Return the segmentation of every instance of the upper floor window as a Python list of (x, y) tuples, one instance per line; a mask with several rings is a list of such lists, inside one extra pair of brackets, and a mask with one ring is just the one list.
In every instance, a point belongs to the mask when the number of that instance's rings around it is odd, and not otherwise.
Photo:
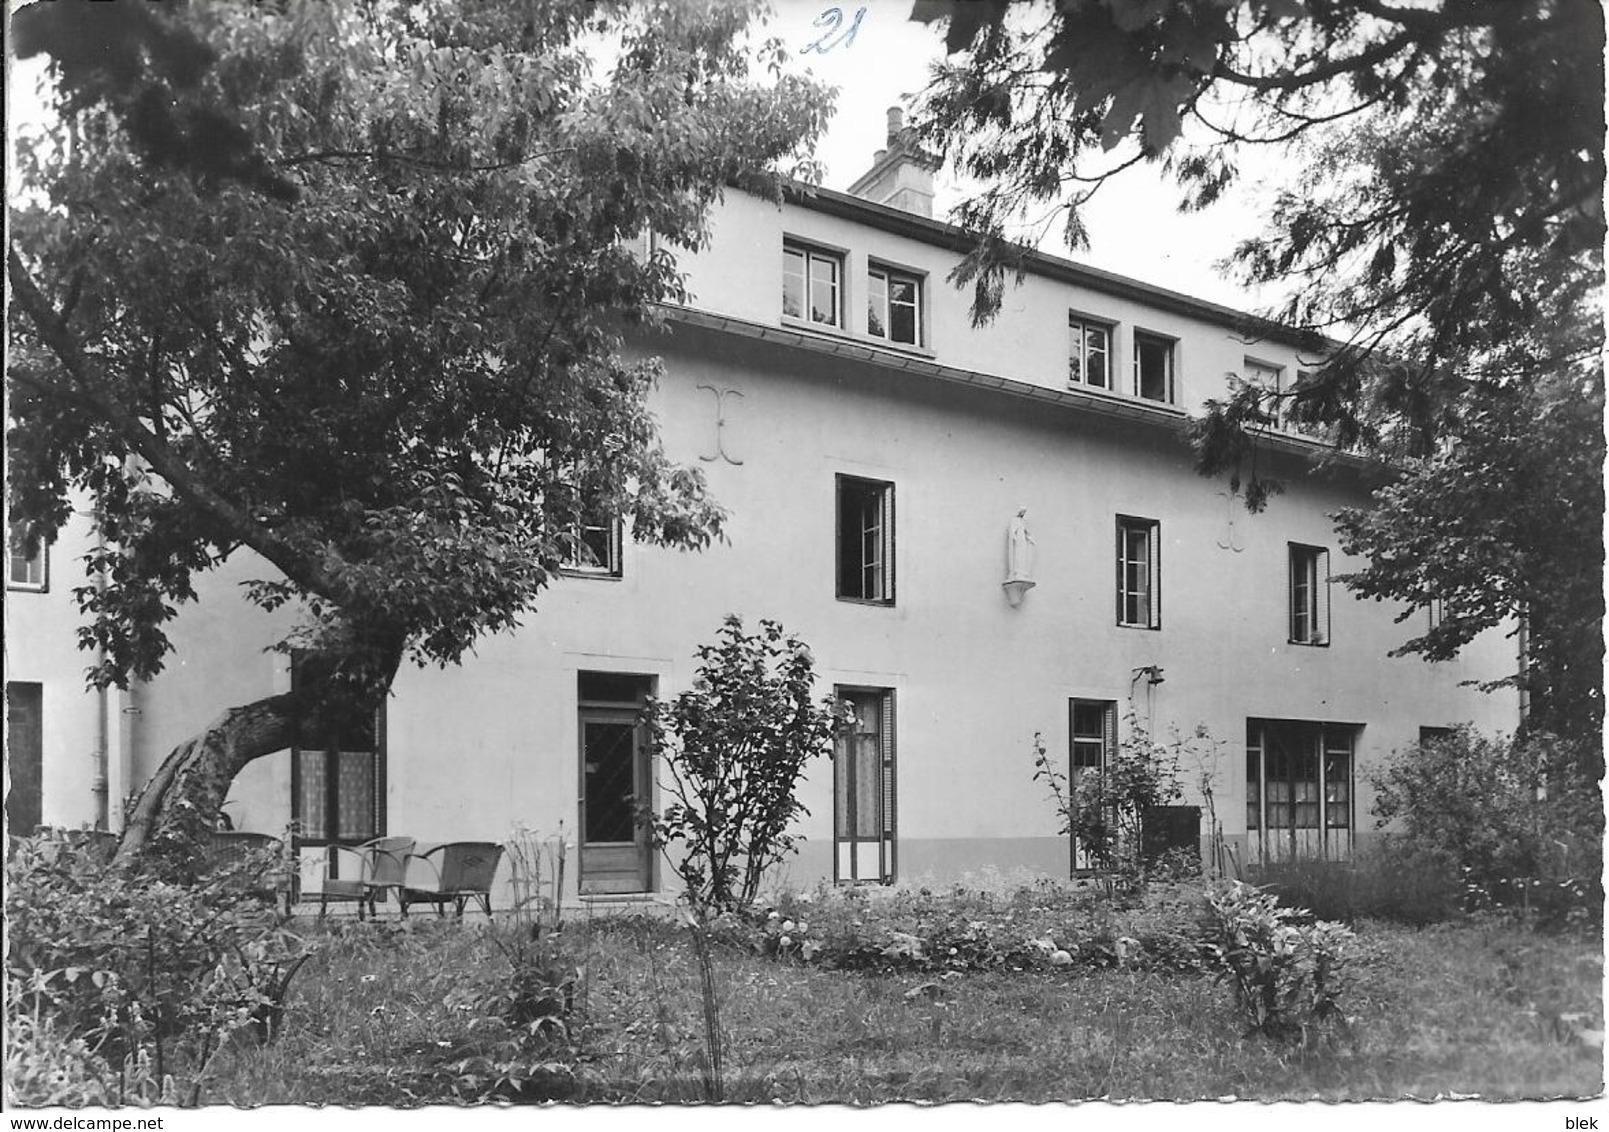
[(1159, 523), (1154, 520), (1119, 516), (1117, 520), (1117, 622), (1120, 626), (1156, 629), (1160, 627), (1160, 612)]
[(837, 596), (842, 599), (889, 604), (894, 601), (893, 544), (893, 484), (841, 475), (837, 477)]
[(841, 300), (842, 257), (834, 253), (789, 242), (784, 244), (783, 314), (787, 316), (837, 328), (842, 325)]
[(1427, 617), (1427, 630), (1435, 630), (1445, 622), (1445, 602), (1443, 598), (1436, 597), (1429, 600), (1425, 606)]
[(1329, 644), (1329, 608), (1328, 597), (1329, 575), (1328, 551), (1323, 548), (1291, 543), (1289, 547), (1289, 639), (1291, 643), (1320, 646)]
[(1069, 317), (1070, 334), (1069, 355), (1069, 385), (1083, 384), (1104, 389), (1111, 389), (1110, 359), (1111, 329), (1109, 325), (1093, 322), (1075, 314)]
[(1175, 401), (1174, 385), (1175, 340), (1142, 331), (1134, 331), (1134, 386), (1136, 395), (1144, 399), (1167, 403)]
[(622, 573), (621, 562), (621, 523), (618, 517), (583, 516), (570, 526), (567, 537), (571, 551), (564, 564), (565, 570), (577, 573), (608, 577), (620, 577)]
[(868, 334), (894, 342), (921, 347), (921, 281), (918, 277), (873, 265), (868, 273)]
[(8, 528), (8, 588), (41, 591), (47, 589), (48, 575), (47, 550), (42, 540), (31, 552), (26, 548), (25, 527), (24, 523), (13, 521)]
[(1243, 365), (1244, 379), (1247, 384), (1270, 395), (1264, 406), (1270, 417), (1270, 427), (1281, 428), (1284, 422), (1282, 395), (1284, 391), (1283, 368), (1246, 358)]

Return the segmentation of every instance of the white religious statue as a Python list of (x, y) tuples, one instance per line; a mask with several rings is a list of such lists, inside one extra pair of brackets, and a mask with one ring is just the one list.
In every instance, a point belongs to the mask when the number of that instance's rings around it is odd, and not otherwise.
[(1009, 602), (1013, 607), (1019, 604), (1025, 591), (1037, 584), (1032, 580), (1035, 541), (1028, 529), (1026, 519), (1027, 507), (1021, 507), (1009, 524), (1007, 535), (1007, 570), (1005, 580), (1002, 584)]

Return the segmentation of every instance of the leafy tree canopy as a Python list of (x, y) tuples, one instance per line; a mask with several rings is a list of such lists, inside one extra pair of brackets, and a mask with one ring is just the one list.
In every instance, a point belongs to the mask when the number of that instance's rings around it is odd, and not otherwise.
[[(1441, 627), (1403, 647), (1442, 659), (1482, 630), (1528, 615), (1534, 656), (1526, 678), (1546, 725), (1595, 736), (1601, 724), (1601, 648), (1602, 368), (1603, 15), (1592, 0), (1104, 0), (1022, 5), (917, 0), (913, 19), (946, 22), (948, 51), (918, 109), (924, 140), (986, 186), (958, 209), (958, 219), (981, 238), (953, 278), (974, 288), (974, 318), (990, 318), (1034, 239), (1023, 221), (1050, 203), (1073, 250), (1088, 242), (1079, 208), (1109, 179), (1138, 162), (1159, 162), (1178, 180), (1185, 209), (1212, 203), (1236, 178), (1236, 161), (1249, 145), (1279, 146), (1301, 174), (1275, 198), (1264, 233), (1243, 242), (1234, 258), (1247, 280), (1282, 285), (1290, 298), (1270, 315), (1311, 335), (1312, 376), (1279, 394), (1242, 383), (1194, 424), (1199, 470), (1229, 475), (1255, 511), (1281, 486), (1255, 458), (1276, 414), (1343, 447), (1380, 458), (1402, 476), (1366, 509), (1341, 516), (1350, 550), (1369, 556), (1370, 567), (1349, 580), (1363, 594), (1419, 606), (1437, 598), (1448, 612)], [(1548, 534), (1542, 515), (1574, 522)]]
[[(309, 613), (293, 643), (312, 657), (300, 702), (281, 697), (226, 764), (285, 747), (288, 726), (323, 703), (373, 704), (403, 658), (454, 663), (479, 635), (512, 627), (563, 561), (574, 558), (581, 515), (624, 514), (638, 540), (696, 549), (720, 534), (722, 516), (697, 471), (674, 465), (661, 450), (644, 400), (659, 363), (621, 357), (625, 329), (655, 320), (655, 303), (684, 297), (671, 249), (703, 245), (707, 212), (729, 182), (769, 190), (821, 131), (830, 100), (814, 83), (780, 74), (781, 46), (747, 42), (754, 3), (443, 0), (327, 4), (288, 2), (175, 5), (38, 4), (16, 14), (18, 51), (50, 54), (57, 120), (19, 159), (26, 194), (11, 223), (11, 503), (36, 538), (58, 529), (85, 492), (106, 543), (88, 562), (105, 584), (80, 589), (84, 643), (104, 650), (90, 677), (101, 685), (154, 675), (169, 647), (163, 627), (195, 592), (194, 579), (243, 547), (273, 567), (248, 593), (263, 608), (298, 601)], [(588, 47), (610, 41), (619, 51), (606, 74), (592, 76)], [(646, 228), (663, 247), (645, 256), (630, 247)], [(749, 77), (750, 46), (772, 72), (765, 82)]]

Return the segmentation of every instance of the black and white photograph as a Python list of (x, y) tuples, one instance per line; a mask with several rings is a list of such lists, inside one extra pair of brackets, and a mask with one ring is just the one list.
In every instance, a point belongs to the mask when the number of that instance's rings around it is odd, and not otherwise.
[(124, 1132), (280, 1123), (480, 1124), (539, 1106), (538, 1120), (1008, 1120), (1048, 1128), (1181, 1124), (1596, 1129), (1604, 1104), (1604, 7), (1595, 0), (8, 0), (7, 37), (4, 1103), (9, 1127)]

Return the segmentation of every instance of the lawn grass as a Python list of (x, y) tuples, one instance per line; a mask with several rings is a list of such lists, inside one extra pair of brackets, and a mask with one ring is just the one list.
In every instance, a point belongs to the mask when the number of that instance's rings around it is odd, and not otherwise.
[[(1602, 1051), (1578, 1040), (1579, 1029), (1602, 1030), (1602, 962), (1598, 940), (1535, 935), (1494, 921), (1463, 921), (1417, 929), (1367, 920), (1358, 923), (1345, 1032), (1307, 1049), (1244, 1035), (1226, 988), (1208, 974), (1158, 965), (1021, 965), (1008, 958), (981, 970), (853, 971), (760, 954), (736, 938), (715, 947), (729, 1101), (788, 1103), (1126, 1098), (1375, 1099), (1479, 1094), (1491, 1098), (1586, 1096), (1602, 1091)], [(324, 930), (288, 1001), (283, 1034), (270, 1046), (237, 1046), (214, 1063), (204, 1102), (409, 1104), (487, 1096), (491, 1083), (471, 1059), (494, 1051), (511, 1036), (485, 1005), (506, 981), (509, 960), (483, 925), (416, 921), (408, 927), (350, 924)], [(665, 918), (574, 919), (562, 933), (568, 957), (587, 971), (575, 1004), (573, 1041), (521, 1096), (589, 1102), (689, 1102), (705, 1100), (701, 997), (688, 930)], [(810, 907), (811, 918), (867, 932), (976, 917), (1032, 935), (1049, 923), (1060, 943), (1078, 931), (1151, 937), (1159, 906), (1116, 911), (1087, 897), (1043, 888), (1008, 899), (952, 894)], [(1184, 902), (1177, 897), (1162, 912), (1177, 919)], [(1568, 1026), (1559, 1014), (1588, 1016)]]

